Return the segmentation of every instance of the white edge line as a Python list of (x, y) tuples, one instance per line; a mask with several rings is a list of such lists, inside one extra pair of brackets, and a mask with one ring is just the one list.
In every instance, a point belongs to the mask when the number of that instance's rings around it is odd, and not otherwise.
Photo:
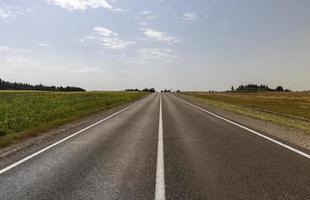
[(225, 118), (218, 115), (214, 113), (199, 107), (183, 99), (176, 96), (175, 97), (192, 106), (198, 109), (216, 117), (225, 121), (241, 128), (259, 136), (270, 141), (279, 145), (296, 153), (309, 159), (310, 157), (310, 155), (306, 153), (292, 147), (281, 142), (271, 138), (265, 135), (251, 129), (237, 123)]
[(155, 200), (165, 200), (165, 188), (164, 169), (164, 159), (163, 140), (163, 129), (162, 110), (162, 96), (160, 93), (160, 103), (159, 120), (158, 139), (158, 145), (157, 160), (156, 177), (155, 196)]
[(13, 168), (19, 165), (36, 156), (44, 152), (61, 143), (91, 128), (107, 120), (124, 111), (134, 106), (144, 100), (146, 99), (144, 98), (127, 107), (97, 122), (81, 130), (70, 135), (65, 138), (44, 148), (22, 159), (0, 170), (0, 175)]

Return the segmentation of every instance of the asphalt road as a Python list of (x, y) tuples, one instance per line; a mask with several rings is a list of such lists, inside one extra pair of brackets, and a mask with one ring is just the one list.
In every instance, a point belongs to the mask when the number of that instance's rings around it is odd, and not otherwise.
[(75, 199), (171, 199), (310, 199), (310, 159), (239, 127), (211, 115), (188, 104), (171, 94), (152, 94), (133, 106), (28, 159), (0, 172), (0, 199)]

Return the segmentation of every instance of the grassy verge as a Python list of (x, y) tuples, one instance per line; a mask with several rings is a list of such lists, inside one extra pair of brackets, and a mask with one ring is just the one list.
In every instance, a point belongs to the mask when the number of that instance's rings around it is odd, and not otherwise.
[(219, 93), (197, 92), (183, 92), (182, 95), (185, 95), (198, 101), (204, 103), (237, 113), (264, 120), (270, 121), (278, 124), (285, 125), (291, 127), (301, 129), (310, 135), (310, 92), (270, 92), (248, 93), (232, 93), (226, 92)]
[(64, 124), (90, 114), (104, 110), (141, 97), (147, 94), (142, 92), (74, 92), (70, 93), (58, 92), (33, 92), (5, 91), (0, 93), (0, 147), (2, 147), (22, 139), (26, 137), (36, 135), (51, 128)]

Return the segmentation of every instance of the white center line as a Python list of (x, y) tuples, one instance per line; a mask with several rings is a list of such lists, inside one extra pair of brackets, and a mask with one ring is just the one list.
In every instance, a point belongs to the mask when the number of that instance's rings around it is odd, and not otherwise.
[(281, 142), (271, 138), (263, 134), (249, 128), (237, 123), (225, 118), (218, 115), (214, 113), (199, 107), (187, 101), (176, 96), (175, 97), (179, 99), (185, 103), (200, 110), (220, 119), (225, 121), (238, 127), (248, 131), (254, 134), (272, 142), (281, 146), (296, 153), (309, 159), (310, 157), (310, 155), (295, 148), (285, 144)]
[(127, 107), (97, 122), (77, 132), (72, 134), (65, 138), (42, 149), (20, 160), (0, 170), (0, 175), (13, 168), (21, 164), (42, 153), (67, 140), (97, 125), (119, 114), (132, 107), (145, 100), (147, 98), (144, 98)]
[(157, 160), (156, 179), (155, 198), (155, 200), (165, 200), (165, 188), (164, 169), (164, 159), (163, 140), (163, 129), (162, 110), (162, 96), (160, 93), (160, 103), (159, 120), (158, 139), (158, 147)]

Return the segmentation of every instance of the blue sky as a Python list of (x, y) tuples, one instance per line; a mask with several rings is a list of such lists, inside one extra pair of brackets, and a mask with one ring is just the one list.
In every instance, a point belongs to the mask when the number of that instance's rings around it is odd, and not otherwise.
[(49, 85), (71, 85), (78, 86), (91, 90), (116, 90), (130, 88), (154, 87), (158, 89), (167, 88), (186, 90), (224, 90), (240, 84), (252, 83), (267, 84), (272, 87), (279, 85), (296, 90), (310, 90), (310, 0), (304, 0), (196, 0), (190, 1), (174, 0), (132, 1), (116, 0), (0, 0), (0, 78), (10, 81), (26, 82), (36, 84), (41, 83)]

